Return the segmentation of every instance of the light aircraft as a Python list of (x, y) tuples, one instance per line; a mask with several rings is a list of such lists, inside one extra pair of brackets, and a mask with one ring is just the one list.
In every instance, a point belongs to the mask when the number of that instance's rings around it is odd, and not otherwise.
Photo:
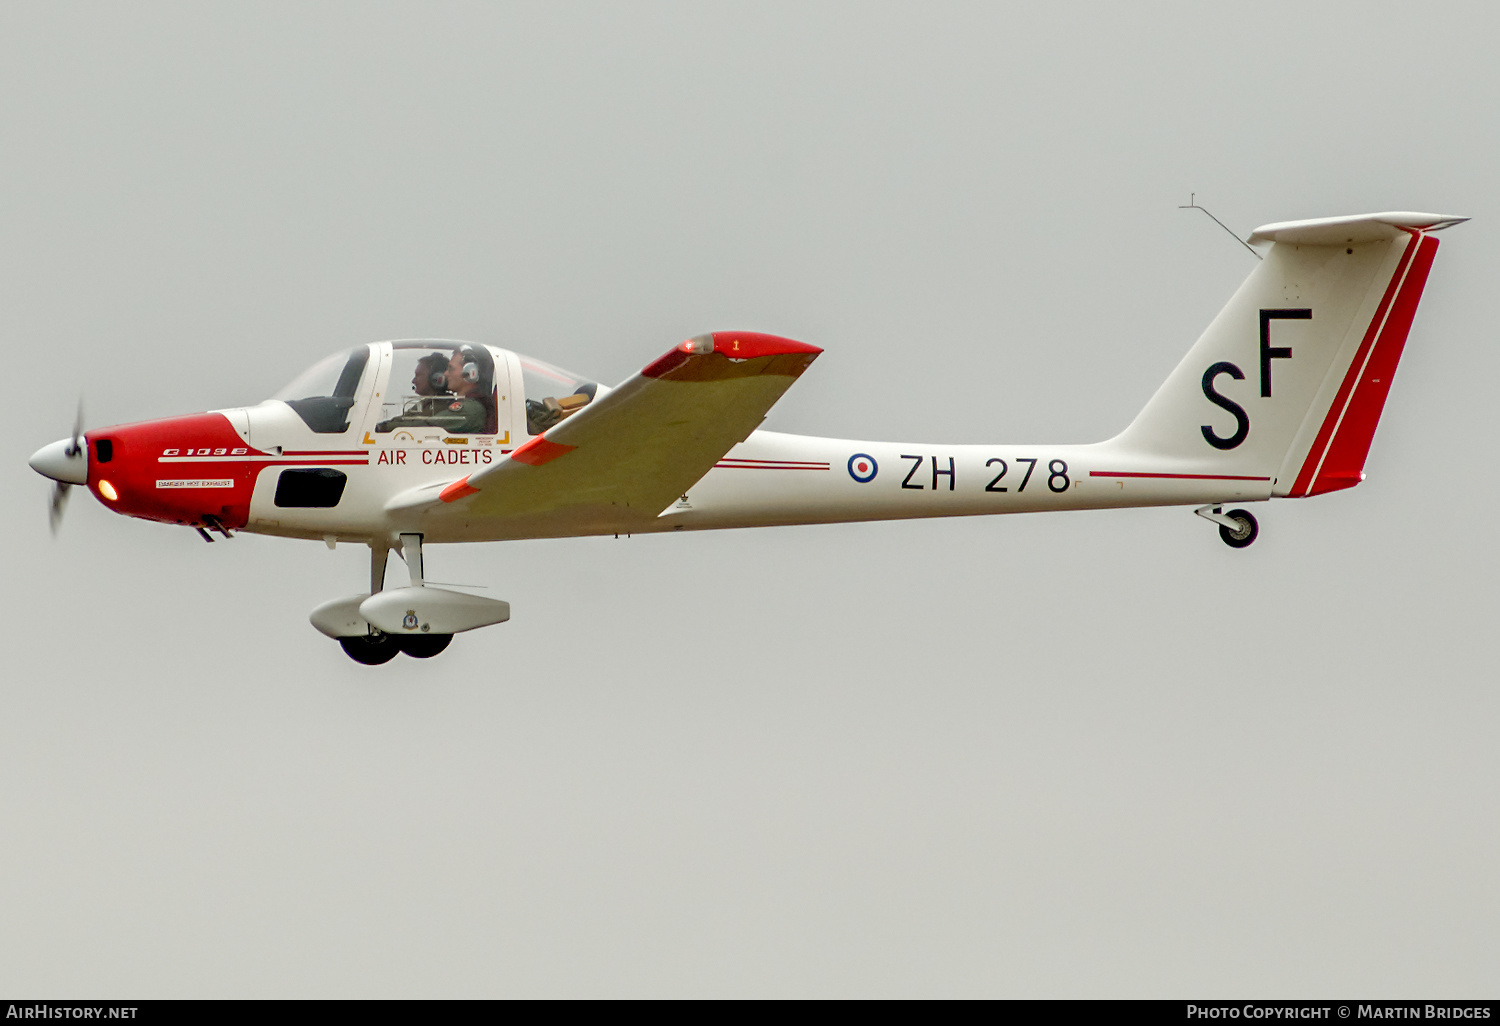
[[(29, 465), (52, 480), (54, 531), (71, 485), (85, 485), (106, 507), (127, 515), (195, 529), (209, 542), (238, 531), (370, 546), (370, 588), (314, 609), (311, 623), (362, 664), (436, 655), (459, 633), (508, 620), (510, 605), (425, 582), (424, 544), (1182, 504), (1214, 523), (1229, 546), (1247, 547), (1258, 534), (1255, 516), (1228, 504), (1315, 495), (1356, 485), (1436, 251), (1434, 232), (1466, 218), (1391, 212), (1266, 224), (1248, 242), (1270, 249), (1129, 427), (1108, 441), (1084, 445), (964, 445), (854, 441), (757, 430), (769, 409), (822, 352), (812, 345), (766, 334), (728, 330), (683, 342), (613, 388), (508, 350), (447, 340), (386, 341), (331, 354), (260, 405), (74, 433), (35, 452)], [(404, 557), (409, 583), (386, 589), (386, 564), (393, 547)]]

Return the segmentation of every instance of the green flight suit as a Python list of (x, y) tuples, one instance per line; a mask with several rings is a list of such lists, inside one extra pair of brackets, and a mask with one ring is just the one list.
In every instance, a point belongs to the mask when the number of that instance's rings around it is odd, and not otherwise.
[(449, 396), (423, 398), (415, 407), (376, 425), (376, 432), (387, 432), (406, 427), (439, 427), (451, 434), (468, 434), (482, 432), (486, 426), (487, 410), (483, 403), (473, 398)]

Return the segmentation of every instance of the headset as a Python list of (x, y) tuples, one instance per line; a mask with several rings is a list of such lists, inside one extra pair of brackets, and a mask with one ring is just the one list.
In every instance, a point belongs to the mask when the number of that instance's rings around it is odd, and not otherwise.
[[(480, 354), (472, 346), (464, 345), (457, 351), (462, 359), (461, 372), (463, 379), (472, 383), (481, 382), (483, 375), (481, 359), (489, 354)], [(450, 392), (447, 381), (448, 358), (439, 353), (432, 353), (418, 361), (439, 368), (429, 372), (427, 380), (432, 389), (441, 393)]]
[(446, 368), (448, 361), (441, 353), (433, 353), (423, 358), (418, 362), (437, 368), (429, 373), (427, 381), (432, 389), (439, 392), (447, 392)]
[(465, 380), (473, 383), (481, 381), (481, 366), (479, 362), (479, 355), (472, 346), (464, 345), (459, 348), (458, 353), (464, 361), (461, 370), (462, 375)]

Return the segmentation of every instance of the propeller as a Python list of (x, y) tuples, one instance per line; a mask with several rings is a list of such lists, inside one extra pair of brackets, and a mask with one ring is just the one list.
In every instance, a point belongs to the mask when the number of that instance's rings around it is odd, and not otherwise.
[(49, 526), (54, 537), (59, 529), (72, 485), (86, 483), (88, 470), (86, 449), (83, 434), (83, 406), (81, 398), (78, 404), (71, 436), (42, 448), (30, 458), (29, 464), (36, 471), (54, 481), (49, 508)]
[(64, 482), (55, 482), (52, 489), (49, 510), (49, 526), (53, 537), (57, 535), (64, 513), (71, 485)]

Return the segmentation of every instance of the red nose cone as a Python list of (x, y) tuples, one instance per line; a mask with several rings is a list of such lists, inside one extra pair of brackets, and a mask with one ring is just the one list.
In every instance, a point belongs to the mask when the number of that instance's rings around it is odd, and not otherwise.
[(250, 447), (222, 414), (200, 414), (113, 427), (88, 433), (86, 439), (91, 451), (88, 486), (104, 505), (123, 514), (166, 523), (200, 525), (217, 523), (233, 530), (246, 524), (256, 475), (266, 455)]

